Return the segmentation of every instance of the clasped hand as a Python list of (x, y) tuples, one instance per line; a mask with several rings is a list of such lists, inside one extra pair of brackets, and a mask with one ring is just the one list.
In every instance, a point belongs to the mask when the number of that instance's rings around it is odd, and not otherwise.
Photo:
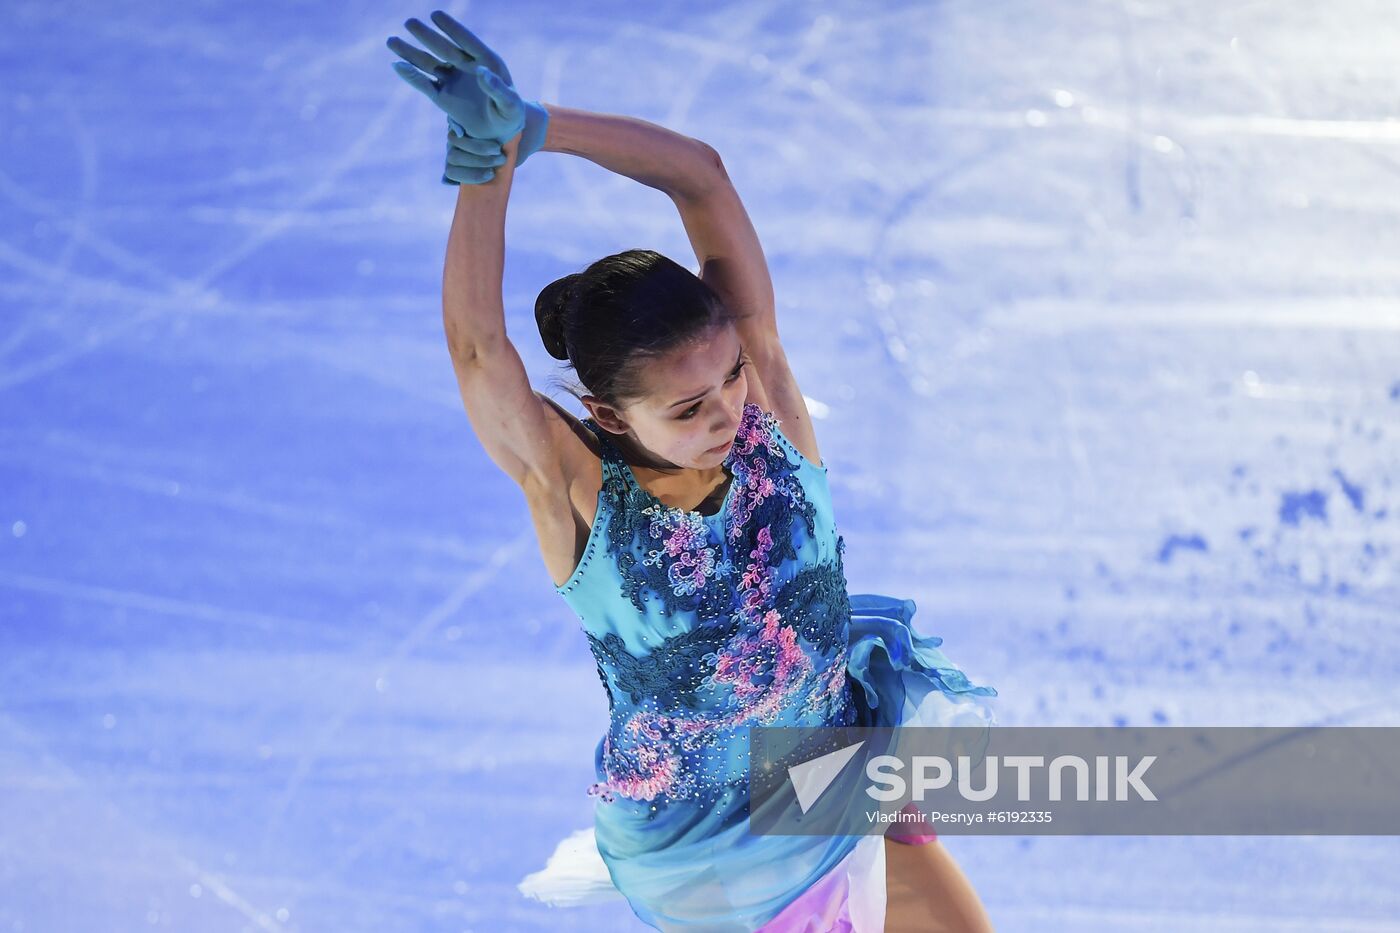
[(443, 183), (483, 183), (493, 178), (495, 167), (505, 163), (503, 145), (520, 132), (516, 166), (542, 147), (549, 113), (537, 102), (524, 101), (511, 83), (510, 73), (503, 60), (474, 34), (443, 11), (434, 11), (430, 17), (447, 38), (412, 17), (404, 25), (429, 51), (424, 51), (393, 35), (386, 42), (388, 48), (404, 60), (391, 63), (396, 73), (447, 114), (449, 127), (447, 163)]

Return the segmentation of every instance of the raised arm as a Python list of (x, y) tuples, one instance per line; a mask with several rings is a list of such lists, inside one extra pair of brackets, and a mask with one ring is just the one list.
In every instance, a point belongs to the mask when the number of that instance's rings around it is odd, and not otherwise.
[(761, 396), (757, 401), (777, 414), (790, 438), (811, 461), (821, 462), (805, 401), (788, 364), (778, 335), (773, 284), (759, 239), (718, 152), (708, 144), (641, 119), (572, 109), (551, 104), (544, 150), (575, 154), (668, 194), (676, 206), (700, 266), (700, 277), (741, 317), (740, 338), (753, 363)]
[(740, 333), (746, 344), (764, 344), (776, 336), (772, 283), (759, 240), (716, 150), (706, 143), (635, 117), (597, 113), (549, 105), (550, 117), (544, 149), (577, 155), (666, 193), (676, 205), (701, 268), (700, 277), (717, 290), (734, 311), (746, 316), (748, 333)]
[(478, 438), (492, 460), (524, 489), (530, 500), (562, 497), (565, 477), (556, 435), (544, 399), (533, 391), (520, 356), (506, 334), (502, 291), (505, 217), (520, 135), (503, 146), (506, 158), (489, 183), (460, 185), (448, 240), (443, 283), (443, 316), (446, 338), (463, 403)]
[(547, 151), (566, 153), (588, 159), (607, 169), (664, 192), (673, 198), (678, 196), (694, 197), (718, 181), (718, 174), (714, 150), (703, 142), (635, 117), (594, 112), (548, 103), (549, 120), (543, 148)]

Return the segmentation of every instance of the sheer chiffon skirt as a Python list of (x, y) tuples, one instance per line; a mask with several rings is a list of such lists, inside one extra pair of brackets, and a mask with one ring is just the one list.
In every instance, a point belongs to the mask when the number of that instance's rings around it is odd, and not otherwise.
[[(799, 848), (825, 845), (830, 859), (830, 840), (825, 837), (789, 837), (748, 834), (746, 821), (717, 835), (713, 845), (686, 845), (674, 862), (656, 861), (657, 852), (647, 852), (648, 864), (664, 865), (664, 878), (637, 873), (637, 866), (614, 854), (612, 868), (598, 847), (599, 829), (609, 829), (595, 819), (595, 826), (577, 830), (559, 842), (543, 869), (526, 876), (517, 887), (524, 895), (556, 907), (629, 901), (636, 916), (657, 929), (705, 931), (709, 933), (817, 933), (823, 931), (882, 933), (886, 899), (884, 838), (909, 845), (936, 842), (937, 833), (892, 822), (887, 833), (835, 839), (851, 840), (849, 849), (829, 869), (816, 875), (805, 871), (820, 860)], [(853, 594), (847, 670), (862, 724), (873, 726), (991, 726), (996, 717), (980, 698), (997, 696), (993, 687), (974, 685), (941, 651), (942, 638), (918, 633), (912, 625), (914, 601), (876, 594)], [(772, 885), (793, 876), (793, 888), (775, 898)], [(781, 874), (785, 863), (796, 869)], [(674, 896), (676, 910), (666, 901)]]

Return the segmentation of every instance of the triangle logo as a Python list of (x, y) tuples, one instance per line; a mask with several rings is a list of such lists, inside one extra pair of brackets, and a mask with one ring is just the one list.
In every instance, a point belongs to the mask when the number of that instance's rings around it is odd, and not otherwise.
[(826, 754), (807, 762), (789, 768), (789, 776), (794, 787), (799, 805), (803, 813), (808, 812), (865, 742), (863, 740), (845, 748)]

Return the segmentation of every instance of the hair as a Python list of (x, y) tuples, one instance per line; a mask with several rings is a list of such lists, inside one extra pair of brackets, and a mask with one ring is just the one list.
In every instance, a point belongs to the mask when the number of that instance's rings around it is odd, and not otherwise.
[[(598, 259), (581, 272), (568, 274), (545, 287), (536, 299), (535, 317), (547, 353), (571, 366), (584, 390), (610, 406), (622, 408), (646, 395), (640, 377), (644, 363), (705, 335), (709, 331), (738, 320), (715, 291), (696, 275), (657, 251), (633, 249)], [(566, 384), (565, 389), (579, 399), (581, 392)]]

